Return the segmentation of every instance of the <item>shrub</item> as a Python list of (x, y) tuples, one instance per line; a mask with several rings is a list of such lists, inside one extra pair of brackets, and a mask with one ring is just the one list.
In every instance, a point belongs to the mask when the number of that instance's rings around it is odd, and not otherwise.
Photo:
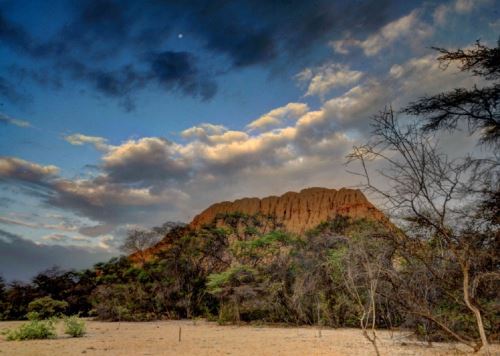
[(64, 319), (65, 329), (65, 334), (69, 335), (73, 337), (81, 337), (86, 333), (86, 329), (85, 322), (77, 317), (79, 316), (74, 315), (74, 316), (67, 317)]
[(52, 338), (56, 336), (55, 332), (54, 321), (52, 320), (33, 320), (21, 325), (18, 329), (14, 329), (6, 331), (7, 340), (11, 341), (18, 340), (45, 339)]
[(38, 298), (29, 303), (28, 308), (28, 312), (34, 312), (38, 313), (40, 319), (46, 319), (55, 316), (59, 316), (64, 313), (64, 312), (68, 306), (68, 302), (55, 300), (50, 297), (46, 296), (47, 297)]

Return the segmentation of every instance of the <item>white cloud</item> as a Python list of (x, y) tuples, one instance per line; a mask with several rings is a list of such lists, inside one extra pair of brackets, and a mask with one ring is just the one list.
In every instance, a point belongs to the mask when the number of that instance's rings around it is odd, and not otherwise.
[(147, 137), (136, 140), (129, 140), (120, 145), (112, 147), (102, 158), (102, 167), (113, 182), (127, 183), (137, 183), (144, 182), (147, 187), (148, 182), (157, 181), (167, 181), (171, 179), (185, 178), (190, 168), (190, 162), (178, 154), (180, 145), (159, 137)]
[(15, 225), (26, 227), (34, 229), (44, 229), (60, 231), (76, 231), (77, 227), (73, 225), (67, 224), (52, 224), (40, 223), (36, 222), (10, 218), (4, 217), (0, 217), (0, 223), (4, 224)]
[(251, 130), (258, 129), (266, 129), (271, 127), (275, 127), (281, 125), (285, 120), (290, 119), (295, 119), (305, 114), (309, 109), (308, 105), (303, 103), (290, 103), (286, 105), (275, 109), (274, 109), (248, 124), (246, 127)]
[(214, 125), (205, 123), (200, 125), (189, 128), (181, 132), (181, 137), (188, 139), (196, 139), (205, 143), (210, 144), (226, 143), (245, 140), (249, 137), (245, 132), (228, 130), (227, 128), (221, 125)]
[(341, 54), (345, 55), (349, 54), (349, 50), (346, 48), (359, 44), (359, 41), (353, 39), (347, 38), (346, 39), (340, 40), (332, 41), (329, 43), (335, 52)]
[(316, 95), (323, 97), (334, 88), (347, 86), (357, 82), (362, 78), (363, 73), (355, 70), (351, 70), (348, 66), (339, 64), (330, 63), (316, 68), (306, 68), (295, 77), (301, 82), (307, 82), (308, 84), (307, 90), (305, 95), (308, 96)]
[(453, 0), (446, 4), (442, 4), (435, 8), (433, 15), (434, 22), (438, 25), (442, 26), (447, 22), (452, 15), (457, 14), (466, 14), (471, 12), (477, 8), (491, 3), (491, 0)]
[(112, 147), (107, 144), (107, 139), (103, 138), (104, 137), (90, 136), (78, 133), (70, 135), (64, 137), (65, 140), (72, 145), (76, 145), (78, 146), (86, 144), (91, 144), (97, 149), (102, 151), (106, 151)]
[(348, 54), (348, 47), (357, 47), (361, 48), (366, 56), (373, 56), (379, 54), (381, 50), (390, 46), (399, 40), (404, 39), (412, 44), (430, 36), (433, 31), (431, 26), (421, 21), (420, 16), (421, 11), (417, 9), (402, 17), (385, 25), (377, 32), (369, 36), (364, 40), (354, 39), (349, 37), (339, 40), (330, 42), (330, 44), (337, 53)]
[(0, 157), (0, 176), (7, 178), (17, 179), (27, 181), (37, 181), (49, 178), (59, 173), (59, 170), (56, 166), (50, 165), (45, 166), (17, 158), (11, 157)]
[(398, 86), (401, 93), (405, 93), (407, 97), (411, 95), (413, 100), (424, 95), (430, 95), (457, 87), (469, 87), (473, 84), (480, 84), (480, 80), (476, 77), (472, 77), (467, 73), (461, 72), (457, 66), (452, 63), (445, 72), (440, 66), (435, 55), (429, 55), (421, 57), (413, 58), (401, 64), (396, 64), (391, 67), (389, 75), (392, 80), (398, 79)]
[(181, 132), (182, 137), (187, 138), (200, 138), (205, 137), (208, 135), (221, 135), (228, 129), (222, 125), (217, 125), (206, 123), (205, 123), (189, 128)]
[[(345, 155), (357, 141), (367, 137), (371, 117), (388, 104), (393, 104), (396, 109), (421, 95), (435, 93), (444, 89), (472, 83), (469, 76), (457, 72), (453, 66), (443, 72), (434, 56), (422, 56), (394, 64), (388, 72), (375, 78), (370, 77), (339, 95), (330, 98), (314, 111), (304, 103), (290, 103), (272, 110), (249, 124), (246, 131), (232, 130), (220, 125), (203, 124), (184, 130), (180, 142), (174, 142), (158, 137), (146, 137), (126, 141), (103, 152), (97, 176), (89, 179), (64, 179), (57, 175), (57, 168), (11, 158), (0, 160), (0, 175), (32, 183), (39, 179), (45, 189), (51, 190), (44, 203), (73, 212), (89, 219), (88, 226), (77, 231), (84, 235), (86, 230), (93, 237), (113, 235), (117, 228), (126, 224), (139, 224), (149, 226), (168, 220), (188, 220), (212, 202), (244, 196), (278, 194), (290, 189), (298, 189), (311, 185), (324, 185), (332, 187), (355, 184), (342, 165)], [(303, 77), (312, 79), (316, 72), (303, 72)], [(111, 246), (112, 242), (105, 240), (102, 247)], [(18, 172), (31, 171), (27, 176)]]
[(421, 23), (419, 19), (419, 11), (415, 10), (403, 17), (386, 25), (377, 33), (368, 37), (365, 41), (361, 42), (360, 45), (366, 55), (371, 56), (379, 53), (383, 49), (394, 43), (398, 39), (410, 36), (414, 39), (417, 38), (428, 37), (431, 33), (430, 28), (425, 24)]
[(351, 127), (356, 122), (361, 120), (368, 121), (373, 113), (376, 113), (380, 108), (380, 103), (386, 100), (387, 94), (378, 81), (372, 81), (366, 84), (356, 86), (341, 96), (331, 99), (325, 103), (324, 107), (326, 112), (335, 116), (337, 123), (346, 124)]
[(1, 113), (0, 114), (0, 123), (2, 123), (14, 125), (19, 127), (26, 128), (32, 127), (32, 125), (27, 121), (13, 118), (5, 114)]
[(111, 243), (113, 242), (114, 238), (114, 237), (110, 235), (106, 235), (99, 238), (98, 247), (99, 247), (105, 250), (109, 250), (112, 248)]

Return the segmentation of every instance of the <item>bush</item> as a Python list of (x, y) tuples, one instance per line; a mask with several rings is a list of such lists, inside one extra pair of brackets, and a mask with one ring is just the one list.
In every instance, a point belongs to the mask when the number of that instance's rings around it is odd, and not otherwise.
[(85, 322), (82, 320), (77, 317), (79, 316), (73, 315), (75, 316), (68, 317), (64, 319), (65, 329), (65, 334), (69, 335), (73, 337), (81, 337), (86, 333), (86, 329)]
[(59, 316), (64, 313), (64, 312), (68, 306), (68, 302), (55, 300), (50, 297), (46, 296), (47, 297), (38, 298), (29, 303), (28, 308), (28, 312), (34, 312), (38, 313), (40, 319), (46, 319), (55, 316)]
[(53, 338), (56, 336), (54, 324), (54, 320), (30, 320), (29, 322), (22, 325), (17, 329), (13, 329), (6, 332), (7, 340), (12, 341), (17, 340), (21, 340), (44, 339)]

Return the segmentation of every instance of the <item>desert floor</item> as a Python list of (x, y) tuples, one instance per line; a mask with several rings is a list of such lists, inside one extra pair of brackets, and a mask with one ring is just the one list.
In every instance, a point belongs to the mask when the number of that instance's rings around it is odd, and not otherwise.
[[(70, 338), (63, 336), (62, 325), (58, 325), (58, 338), (49, 340), (31, 341), (7, 341), (0, 335), (0, 355), (77, 355), (82, 354), (97, 355), (272, 355), (375, 355), (371, 344), (365, 340), (360, 331), (355, 329), (322, 329), (320, 338), (317, 328), (298, 328), (235, 326), (223, 326), (202, 321), (169, 321), (134, 323), (108, 323), (87, 320), (87, 334), (81, 338)], [(404, 338), (409, 333), (390, 333), (386, 331), (379, 331), (381, 355), (462, 355), (470, 350), (459, 345), (439, 343), (434, 343), (431, 348), (424, 344)], [(17, 326), (23, 322), (0, 322), (0, 331)], [(492, 354), (500, 356), (500, 345), (493, 345)], [(181, 340), (179, 343), (179, 328), (181, 328)]]

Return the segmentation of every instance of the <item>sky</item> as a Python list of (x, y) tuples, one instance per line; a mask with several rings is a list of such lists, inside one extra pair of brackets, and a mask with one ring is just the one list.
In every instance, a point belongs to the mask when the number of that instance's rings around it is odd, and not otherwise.
[[(277, 195), (313, 186), (333, 188), (352, 187), (361, 182), (346, 170), (345, 157), (352, 148), (370, 138), (370, 118), (389, 104), (397, 109), (422, 96), (479, 83), (453, 66), (441, 68), (431, 47), (466, 48), (478, 40), (494, 46), (500, 33), (500, 0), (402, 1), (391, 0), (229, 1), (94, 0), (0, 1), (0, 273), (7, 279), (28, 279), (40, 270), (56, 265), (66, 268), (84, 268), (119, 254), (118, 247), (129, 228), (158, 226), (167, 221), (188, 221), (212, 203), (249, 196)], [(445, 139), (446, 149), (456, 153), (474, 149), (474, 142), (465, 134)]]

